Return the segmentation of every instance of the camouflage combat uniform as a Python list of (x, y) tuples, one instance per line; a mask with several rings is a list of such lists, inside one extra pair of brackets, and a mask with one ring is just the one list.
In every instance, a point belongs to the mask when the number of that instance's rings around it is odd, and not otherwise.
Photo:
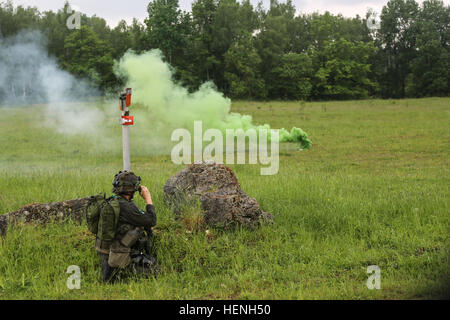
[[(148, 264), (155, 264), (153, 242), (154, 240), (151, 228), (156, 225), (156, 218), (155, 207), (147, 203), (145, 212), (139, 209), (137, 205), (132, 200), (128, 200), (118, 194), (117, 198), (120, 206), (120, 212), (115, 239), (120, 241), (127, 232), (138, 227), (142, 227), (139, 239), (131, 248), (131, 261), (130, 266), (132, 271), (141, 273), (142, 272), (150, 271)], [(108, 282), (115, 280), (120, 268), (113, 268), (108, 263), (109, 254), (106, 254), (105, 251), (97, 250), (99, 255), (101, 264), (103, 281)], [(148, 263), (144, 266), (144, 262)]]

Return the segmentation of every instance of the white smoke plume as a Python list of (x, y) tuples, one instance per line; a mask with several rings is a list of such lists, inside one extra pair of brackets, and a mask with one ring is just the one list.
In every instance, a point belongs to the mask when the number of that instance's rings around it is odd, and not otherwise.
[(45, 105), (46, 125), (54, 128), (63, 133), (80, 133), (95, 130), (97, 124), (102, 122), (104, 115), (99, 109), (90, 107), (85, 102), (91, 97), (99, 96), (98, 90), (89, 84), (87, 80), (77, 79), (68, 72), (59, 68), (55, 58), (49, 56), (45, 47), (46, 41), (42, 34), (38, 31), (24, 31), (13, 37), (0, 40), (0, 107), (16, 107), (34, 105)]

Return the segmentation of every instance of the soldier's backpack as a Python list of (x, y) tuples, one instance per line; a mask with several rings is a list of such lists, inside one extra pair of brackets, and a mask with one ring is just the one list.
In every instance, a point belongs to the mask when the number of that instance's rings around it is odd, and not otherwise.
[(119, 202), (115, 196), (108, 198), (107, 199), (105, 194), (97, 194), (89, 198), (86, 204), (85, 213), (86, 222), (89, 230), (96, 235), (97, 240), (101, 240), (103, 242), (112, 242), (115, 236), (119, 217), (120, 209)]

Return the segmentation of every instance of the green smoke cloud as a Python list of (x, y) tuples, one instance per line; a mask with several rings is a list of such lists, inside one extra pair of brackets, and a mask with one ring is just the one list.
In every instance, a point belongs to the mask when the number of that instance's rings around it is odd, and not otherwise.
[[(270, 125), (257, 126), (253, 124), (251, 116), (230, 112), (231, 100), (225, 97), (215, 89), (212, 83), (208, 82), (202, 85), (197, 92), (191, 93), (185, 88), (173, 81), (173, 72), (170, 66), (162, 60), (162, 54), (158, 49), (141, 54), (136, 54), (130, 51), (126, 53), (116, 65), (115, 72), (119, 77), (126, 79), (127, 86), (133, 88), (133, 103), (139, 103), (146, 108), (147, 117), (152, 118), (151, 125), (153, 129), (160, 132), (168, 129), (185, 128), (192, 131), (194, 120), (202, 120), (204, 130), (214, 128), (222, 130), (229, 129), (270, 129)], [(292, 128), (290, 132), (282, 128), (280, 132), (280, 142), (299, 142), (303, 148), (309, 148), (312, 144), (304, 131), (298, 128)]]

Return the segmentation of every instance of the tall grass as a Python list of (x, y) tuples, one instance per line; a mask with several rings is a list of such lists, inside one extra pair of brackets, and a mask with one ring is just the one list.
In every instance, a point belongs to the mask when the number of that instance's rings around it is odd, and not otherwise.
[[(273, 214), (275, 223), (254, 230), (240, 229), (226, 231), (199, 227), (201, 218), (195, 210), (178, 221), (163, 200), (162, 187), (166, 180), (183, 167), (172, 164), (169, 156), (147, 156), (141, 151), (133, 159), (133, 170), (139, 174), (150, 190), (157, 209), (158, 223), (155, 230), (161, 273), (157, 278), (133, 278), (118, 284), (106, 285), (99, 282), (99, 262), (93, 247), (93, 237), (84, 226), (72, 222), (42, 226), (15, 226), (0, 243), (0, 299), (219, 299), (383, 299), (448, 297), (449, 271), (449, 128), (450, 98), (413, 100), (376, 100), (316, 103), (239, 101), (234, 103), (233, 111), (252, 115), (256, 123), (288, 128), (298, 126), (308, 132), (314, 144), (311, 150), (299, 152), (294, 145), (282, 145), (279, 174), (272, 176), (259, 176), (259, 165), (231, 165), (245, 191), (257, 199), (263, 209)], [(0, 126), (0, 213), (16, 210), (27, 203), (57, 201), (110, 191), (112, 178), (121, 166), (121, 152), (84, 151), (86, 137), (61, 135), (41, 128), (33, 121), (40, 113), (35, 108), (3, 109), (3, 115), (9, 119)], [(69, 290), (66, 285), (69, 265), (79, 265), (82, 273), (81, 290)], [(369, 290), (366, 285), (368, 265), (378, 265), (381, 270), (381, 290)], [(137, 199), (142, 208), (143, 200)]]

